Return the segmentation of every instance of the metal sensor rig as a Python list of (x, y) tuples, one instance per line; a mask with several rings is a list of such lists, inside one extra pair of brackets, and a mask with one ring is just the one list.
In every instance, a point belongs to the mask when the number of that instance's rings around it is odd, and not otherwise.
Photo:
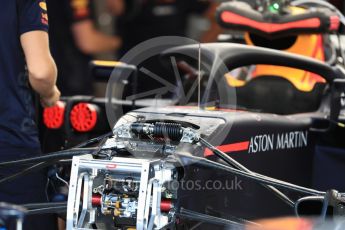
[(158, 159), (135, 159), (115, 157), (111, 160), (98, 160), (94, 159), (89, 155), (78, 157), (73, 158), (67, 212), (67, 229), (103, 229), (107, 230), (124, 229), (131, 229), (135, 228), (139, 230), (150, 229), (172, 229), (175, 222), (177, 201), (177, 191), (173, 184), (177, 183), (178, 173), (174, 163)]
[(127, 125), (123, 125), (119, 127), (114, 129), (114, 135), (121, 138), (133, 138), (135, 135), (140, 136), (144, 135), (156, 138), (160, 138), (169, 139), (169, 140), (183, 143), (194, 143), (200, 141), (200, 135), (194, 129), (190, 128), (184, 128), (181, 124), (175, 123), (156, 122), (155, 124), (149, 123), (142, 123), (137, 122)]
[(181, 140), (181, 139), (183, 135), (183, 130), (181, 125), (180, 124), (172, 123), (166, 123), (158, 122), (154, 124), (136, 123), (132, 124), (130, 128), (133, 133), (138, 134), (152, 135), (158, 137), (165, 137), (176, 141)]
[[(164, 157), (154, 157), (154, 153), (163, 146), (167, 147), (159, 141), (163, 138), (176, 142), (194, 143), (200, 138), (196, 131), (190, 128), (184, 128), (181, 124), (172, 122), (171, 123), (163, 122), (141, 123), (136, 121), (128, 124), (121, 124), (113, 130), (114, 136), (106, 141), (102, 147), (102, 151), (126, 149), (133, 153), (132, 158), (116, 157), (105, 159), (96, 159), (90, 155), (73, 158), (68, 204), (67, 223), (68, 229), (91, 229), (95, 227), (103, 229), (131, 228), (142, 229), (159, 229), (168, 228), (173, 229), (177, 208), (177, 188), (171, 185), (178, 183), (179, 173), (175, 161)], [(151, 154), (145, 155), (137, 155), (143, 151)]]

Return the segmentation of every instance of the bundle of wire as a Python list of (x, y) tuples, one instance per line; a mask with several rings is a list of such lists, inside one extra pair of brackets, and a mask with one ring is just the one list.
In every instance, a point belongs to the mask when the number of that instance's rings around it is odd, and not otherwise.
[(83, 155), (88, 154), (92, 154), (98, 151), (100, 147), (86, 148), (86, 147), (100, 142), (108, 137), (112, 135), (111, 132), (96, 138), (87, 141), (78, 145), (71, 149), (67, 150), (60, 151), (44, 155), (28, 158), (17, 160), (4, 162), (0, 162), (0, 168), (9, 167), (16, 165), (31, 165), (19, 172), (4, 178), (0, 179), (0, 184), (14, 180), (18, 177), (23, 176), (42, 169), (59, 162), (64, 162), (64, 160), (69, 159), (75, 156)]

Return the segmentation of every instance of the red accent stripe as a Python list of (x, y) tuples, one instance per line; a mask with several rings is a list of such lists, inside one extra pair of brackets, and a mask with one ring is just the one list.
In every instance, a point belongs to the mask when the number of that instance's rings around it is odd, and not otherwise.
[(117, 165), (115, 164), (108, 164), (107, 163), (106, 168), (110, 170), (112, 169), (116, 169), (117, 167)]
[(320, 27), (321, 24), (320, 19), (316, 18), (307, 19), (294, 22), (283, 23), (279, 24), (271, 23), (265, 23), (256, 21), (227, 11), (226, 11), (221, 14), (221, 18), (223, 22), (228, 23), (247, 26), (255, 28), (267, 33), (272, 33), (290, 29), (299, 28), (316, 28)]
[(331, 16), (330, 19), (330, 25), (329, 29), (332, 31), (337, 31), (339, 29), (340, 25), (340, 20), (338, 16)]
[[(225, 145), (219, 146), (217, 148), (222, 151), (226, 153), (234, 152), (238, 152), (248, 150), (250, 142), (248, 141), (244, 141), (246, 142), (242, 142)], [(206, 149), (204, 155), (205, 157), (212, 156), (213, 154), (212, 150)]]

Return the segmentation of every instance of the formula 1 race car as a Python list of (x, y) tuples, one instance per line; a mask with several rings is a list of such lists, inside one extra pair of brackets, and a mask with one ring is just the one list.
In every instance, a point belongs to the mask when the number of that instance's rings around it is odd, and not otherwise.
[[(316, 196), (310, 198), (319, 202), (332, 198), (334, 206), (332, 211), (336, 215), (340, 215), (343, 202), (342, 194), (332, 191), (324, 198), (325, 192), (309, 189), (266, 177), (261, 174), (268, 175), (286, 181), (308, 187), (312, 185), (313, 160), (317, 146), (325, 144), (323, 140), (332, 137), (332, 146), (342, 146), (344, 111), (343, 112), (344, 72), (340, 66), (331, 66), (312, 59), (267, 49), (231, 44), (206, 44), (201, 47), (202, 53), (212, 54), (211, 67), (218, 73), (210, 82), (204, 98), (208, 98), (215, 87), (217, 92), (230, 91), (222, 78), (226, 72), (221, 73), (217, 59), (221, 59), (230, 70), (244, 65), (261, 64), (280, 65), (298, 68), (308, 71), (315, 71), (327, 81), (320, 98), (318, 109), (313, 112), (282, 115), (233, 109), (226, 99), (219, 98), (217, 105), (211, 109), (205, 100), (205, 109), (171, 106), (164, 108), (146, 108), (131, 112), (121, 118), (114, 127), (112, 133), (108, 135), (96, 149), (89, 150), (92, 155), (75, 157), (72, 166), (70, 185), (67, 221), (69, 229), (97, 228), (104, 229), (129, 228), (135, 226), (139, 229), (149, 229), (174, 228), (177, 223), (185, 224), (184, 219), (200, 220), (206, 218), (207, 222), (220, 225), (242, 226), (251, 222), (243, 220), (286, 215), (292, 215), (305, 200), (301, 193)], [(170, 55), (188, 63), (188, 56), (198, 56), (199, 46), (192, 45), (173, 48), (163, 53), (163, 59)], [(288, 89), (293, 96), (291, 83), (282, 78), (275, 78), (282, 84), (281, 91)], [(198, 182), (198, 186), (192, 184), (190, 189), (176, 186), (187, 182)], [(221, 185), (226, 184), (230, 177), (232, 185), (226, 189)], [(208, 184), (216, 182), (221, 186), (218, 190)], [(290, 197), (276, 189), (281, 187)], [(271, 195), (272, 191), (280, 200)], [(264, 86), (271, 87), (269, 81)], [(317, 215), (317, 208), (312, 214)], [(266, 205), (271, 209), (263, 209)], [(258, 92), (255, 97), (261, 97)]]
[[(345, 190), (341, 172), (337, 167), (329, 168), (322, 174), (337, 183), (324, 185), (325, 180), (317, 174), (323, 166), (315, 164), (317, 159), (329, 153), (344, 152), (345, 93), (345, 69), (337, 63), (330, 64), (312, 58), (271, 49), (230, 43), (213, 43), (180, 46), (167, 49), (160, 54), (164, 66), (173, 56), (177, 66), (186, 76), (179, 85), (182, 89), (173, 100), (160, 99), (165, 104), (153, 107), (145, 100), (115, 101), (112, 94), (108, 94), (110, 98), (100, 99), (77, 97), (67, 99), (51, 109), (44, 111), (45, 125), (58, 133), (63, 129), (71, 136), (92, 131), (96, 134), (106, 132), (106, 103), (111, 104), (110, 108), (122, 106), (125, 114), (110, 128), (109, 133), (92, 139), (69, 149), (40, 157), (0, 163), (0, 167), (7, 167), (19, 164), (31, 164), (24, 173), (53, 164), (72, 164), (67, 203), (37, 204), (26, 205), (28, 215), (46, 212), (62, 212), (67, 210), (67, 229), (202, 229), (245, 229), (249, 226), (253, 229), (260, 229), (262, 222), (256, 222), (257, 219), (285, 216), (308, 216), (317, 217), (317, 221), (308, 222), (311, 227), (315, 226), (321, 229), (342, 229), (345, 215), (345, 194), (337, 191)], [(315, 74), (323, 80), (313, 82), (311, 89), (304, 91), (299, 89), (292, 76), (280, 77), (266, 72), (251, 78), (241, 78), (244, 66), (248, 69), (258, 65), (287, 67), (301, 70), (311, 76)], [(122, 63), (94, 63), (97, 75), (109, 75), (109, 69), (115, 68), (116, 76), (129, 75), (135, 78), (138, 67)], [(189, 96), (192, 100), (186, 105), (181, 102), (181, 92), (193, 88), (196, 81), (199, 92)], [(126, 79), (119, 78), (116, 84), (125, 84), (133, 92)], [(14, 178), (3, 178), (0, 183)], [(73, 161), (65, 161), (73, 156)], [(322, 182), (325, 188), (320, 189)]]
[[(197, 218), (194, 214), (185, 210), (192, 210), (202, 214), (211, 213), (218, 217), (209, 222), (228, 225), (232, 223), (231, 216), (240, 216), (236, 223), (242, 225), (247, 222), (242, 218), (254, 219), (274, 216), (293, 215), (296, 201), (302, 195), (290, 192), (294, 190), (321, 198), (325, 193), (315, 190), (298, 187), (276, 180), (272, 180), (260, 175), (269, 175), (278, 179), (305, 186), (312, 186), (313, 160), (316, 146), (322, 144), (322, 139), (332, 135), (335, 144), (341, 145), (341, 137), (344, 131), (342, 123), (344, 119), (341, 101), (345, 87), (344, 74), (341, 67), (333, 67), (312, 59), (261, 48), (230, 44), (202, 44), (203, 53), (209, 52), (214, 55), (213, 60), (220, 58), (229, 69), (260, 63), (264, 64), (288, 66), (309, 71), (315, 71), (327, 80), (317, 111), (313, 112), (285, 115), (233, 110), (221, 100), (216, 108), (201, 110), (196, 107), (186, 107), (146, 108), (130, 112), (119, 120), (114, 127), (112, 135), (106, 139), (92, 155), (74, 158), (70, 185), (68, 215), (68, 229), (93, 227), (104, 229), (131, 227), (135, 226), (139, 229), (150, 229), (173, 228), (177, 221), (177, 217)], [(240, 186), (245, 190), (217, 189), (207, 190), (207, 182), (216, 181), (221, 185), (226, 183), (234, 172), (238, 176), (242, 174)], [(179, 60), (185, 60), (182, 54), (198, 55), (198, 45), (173, 48), (164, 52), (163, 56), (175, 56)], [(200, 187), (189, 190), (174, 185), (182, 182), (199, 181)], [(211, 92), (215, 82), (220, 83), (222, 74), (209, 81)], [(276, 189), (287, 188), (290, 198)], [(338, 192), (338, 204), (342, 204), (342, 195)], [(80, 194), (84, 194), (81, 206), (79, 199)], [(218, 70), (217, 62), (212, 61), (213, 66)], [(336, 206), (333, 213), (340, 213)], [(286, 86), (291, 85), (281, 78)], [(265, 205), (270, 207), (269, 211), (264, 209)], [(225, 85), (217, 84), (216, 89)], [(257, 185), (253, 180), (260, 181)], [(272, 196), (271, 192), (278, 196)]]

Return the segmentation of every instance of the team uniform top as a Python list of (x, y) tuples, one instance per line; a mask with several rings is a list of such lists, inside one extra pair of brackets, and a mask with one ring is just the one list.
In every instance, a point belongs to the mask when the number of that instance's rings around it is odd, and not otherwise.
[(7, 152), (12, 149), (39, 149), (38, 131), (35, 121), (35, 114), (32, 91), (29, 86), (28, 75), (26, 69), (25, 58), (20, 43), (20, 35), (34, 30), (48, 31), (48, 19), (46, 5), (44, 0), (1, 0), (0, 29), (0, 33), (1, 37), (0, 42), (0, 108), (0, 154)]

